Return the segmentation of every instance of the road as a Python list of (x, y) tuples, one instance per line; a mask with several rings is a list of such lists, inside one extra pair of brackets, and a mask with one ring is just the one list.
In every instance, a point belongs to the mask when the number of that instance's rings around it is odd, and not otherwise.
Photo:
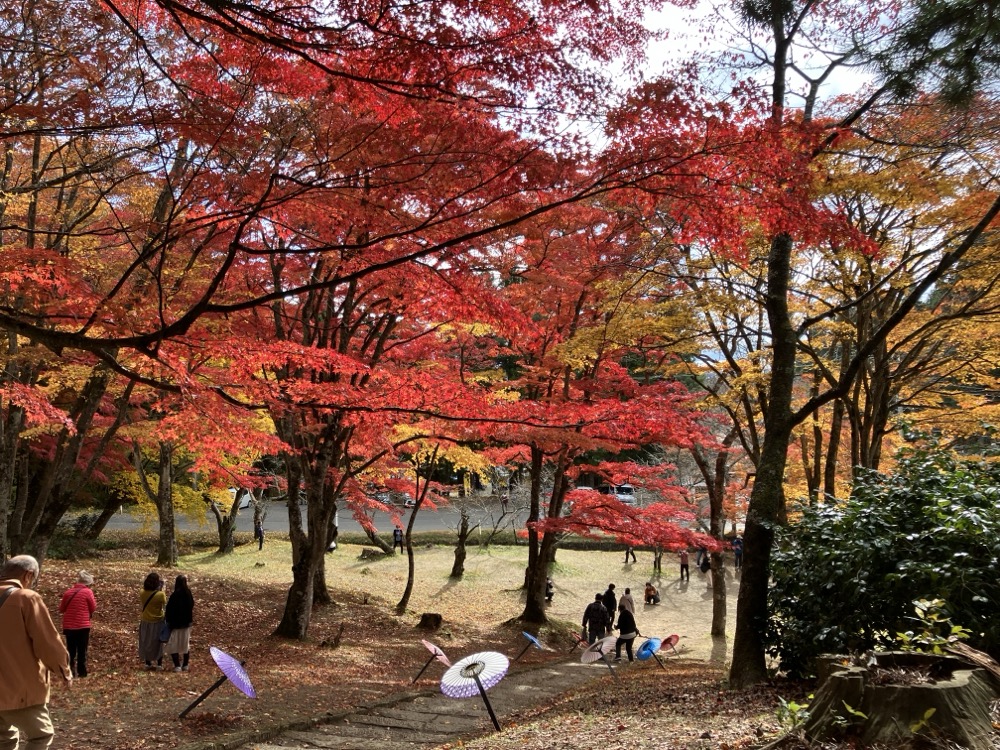
[[(444, 506), (434, 510), (423, 508), (419, 511), (414, 526), (414, 531), (438, 531), (457, 530), (460, 514), (456, 507)], [(265, 532), (287, 532), (289, 526), (286, 508), (284, 502), (274, 502), (269, 505), (264, 525)], [(493, 522), (490, 517), (499, 518), (501, 511), (498, 503), (482, 503), (470, 507), (471, 525), (481, 523), (484, 528), (493, 528)], [(142, 527), (142, 520), (128, 513), (120, 513), (115, 515), (107, 525), (108, 529), (136, 529)], [(338, 514), (341, 533), (361, 532), (362, 528), (350, 512), (340, 510)], [(253, 511), (248, 509), (239, 512), (236, 530), (253, 532)], [(388, 533), (393, 527), (393, 520), (389, 513), (377, 512), (374, 519), (376, 527), (381, 533)], [(179, 530), (195, 530), (199, 528), (198, 524), (185, 516), (178, 516), (176, 525)], [(409, 520), (411, 510), (399, 508), (400, 520), (404, 528)], [(523, 527), (528, 515), (524, 512), (517, 514), (518, 527)], [(214, 519), (206, 512), (207, 528), (215, 529)], [(514, 514), (509, 514), (505, 520), (505, 524), (508, 529)]]

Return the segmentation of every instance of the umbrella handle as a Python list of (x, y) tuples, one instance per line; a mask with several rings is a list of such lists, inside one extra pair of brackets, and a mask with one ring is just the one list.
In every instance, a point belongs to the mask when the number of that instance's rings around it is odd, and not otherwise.
[(532, 645), (530, 641), (522, 650), (512, 661), (517, 661), (529, 650)]
[(430, 658), (421, 669), (411, 683), (411, 685), (416, 683), (416, 682), (424, 672), (436, 658), (436, 655), (432, 654)]
[(216, 682), (205, 691), (180, 713), (179, 718), (183, 718), (192, 710), (202, 702), (213, 692), (229, 679), (224, 673)]
[(501, 731), (501, 727), (495, 714), (486, 692), (482, 684), (478, 674), (474, 674), (473, 676), (492, 722), (497, 731)]
[(652, 653), (653, 656), (659, 664), (664, 670), (665, 671), (667, 671), (667, 669), (662, 661), (656, 653)]
[(612, 674), (615, 679), (618, 680), (620, 679), (613, 667), (611, 663), (607, 658), (607, 654), (601, 650), (601, 657), (608, 667)]

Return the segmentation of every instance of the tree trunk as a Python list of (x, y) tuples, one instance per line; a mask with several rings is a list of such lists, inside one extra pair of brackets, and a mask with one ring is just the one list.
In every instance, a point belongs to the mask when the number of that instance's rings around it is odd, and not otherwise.
[(90, 541), (97, 540), (120, 505), (119, 499), (112, 494), (108, 492), (102, 511), (86, 531), (83, 537)]
[[(418, 479), (417, 494), (414, 506), (411, 512), (404, 535), (404, 543), (407, 555), (408, 571), (407, 581), (402, 596), (396, 607), (397, 614), (401, 615), (405, 613), (413, 589), (415, 578), (415, 559), (412, 546), (412, 531), (419, 511), (426, 496), (428, 487), (425, 482), (421, 491)], [(435, 459), (432, 458), (428, 471), (428, 477), (431, 474)], [(434, 455), (436, 459), (436, 449)]]
[(766, 306), (772, 337), (772, 368), (768, 389), (769, 395), (765, 417), (765, 436), (747, 513), (744, 538), (744, 550), (730, 681), (735, 688), (747, 687), (767, 680), (763, 635), (768, 616), (767, 598), (771, 555), (774, 537), (774, 527), (785, 521), (783, 480), (791, 434), (791, 403), (796, 371), (797, 336), (789, 318), (787, 297), (791, 264), (792, 237), (782, 233), (772, 241), (768, 257), (768, 279)]
[(469, 524), (469, 517), (467, 508), (463, 505), (460, 511), (461, 517), (454, 557), (453, 566), (449, 577), (456, 580), (461, 580), (464, 574), (464, 564), (467, 554), (467, 541), (470, 533)]
[(177, 563), (177, 551), (172, 492), (172, 460), (173, 450), (172, 443), (168, 441), (160, 441), (159, 448), (159, 459), (160, 463), (159, 482), (156, 499), (159, 525), (158, 554), (157, 565), (168, 567), (175, 567)]
[(371, 543), (382, 551), (385, 555), (392, 555), (394, 552), (394, 548), (381, 538), (378, 535), (374, 530), (365, 528), (366, 535)]
[[(24, 410), (7, 401), (6, 412), (0, 419), (0, 560), (5, 560), (14, 554), (10, 546), (9, 516), (14, 505), (15, 482), (20, 435), (24, 425)], [(16, 336), (10, 335), (7, 347), (13, 347), (16, 352)], [(13, 366), (8, 363), (8, 370)]]
[(273, 635), (301, 640), (305, 638), (310, 624), (314, 590), (313, 575), (313, 570), (309, 556), (304, 555), (292, 565), (293, 581), (289, 589), (282, 618)]
[[(216, 553), (220, 555), (231, 554), (234, 550), (234, 533), (236, 525), (236, 516), (233, 512), (234, 508), (231, 508), (229, 513), (223, 513), (216, 502), (204, 493), (203, 498), (216, 520), (219, 543)], [(238, 506), (239, 498), (234, 502), (234, 506)]]

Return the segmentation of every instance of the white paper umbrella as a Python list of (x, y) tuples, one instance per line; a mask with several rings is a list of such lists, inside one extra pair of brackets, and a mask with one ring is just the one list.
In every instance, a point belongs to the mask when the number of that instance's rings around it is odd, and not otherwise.
[(435, 659), (448, 667), (452, 666), (444, 652), (436, 645), (426, 640), (422, 640), (423, 645), (430, 651), (431, 656), (418, 673), (410, 684), (414, 684)]
[(581, 662), (586, 663), (593, 663), (602, 660), (617, 679), (617, 676), (610, 661), (607, 659), (607, 655), (614, 646), (617, 639), (616, 636), (609, 636), (598, 640), (587, 648), (581, 655)]
[(478, 693), (482, 698), (495, 728), (500, 731), (500, 726), (486, 693), (486, 691), (498, 684), (506, 674), (510, 664), (506, 656), (497, 652), (480, 652), (463, 658), (451, 666), (442, 678), (441, 685), (442, 692), (449, 697), (456, 698), (472, 697)]

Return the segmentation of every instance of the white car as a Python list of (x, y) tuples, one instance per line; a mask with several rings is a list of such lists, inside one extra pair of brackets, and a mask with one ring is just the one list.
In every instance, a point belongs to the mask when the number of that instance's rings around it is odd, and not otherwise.
[(252, 503), (252, 493), (248, 490), (240, 488), (227, 488), (231, 499), (231, 503), (236, 501), (238, 494), (240, 497), (240, 501), (238, 506), (238, 510), (243, 510), (249, 508)]
[(610, 485), (599, 486), (598, 491), (602, 494), (612, 496), (620, 502), (626, 505), (634, 506), (637, 504), (637, 500), (634, 487), (630, 484)]

